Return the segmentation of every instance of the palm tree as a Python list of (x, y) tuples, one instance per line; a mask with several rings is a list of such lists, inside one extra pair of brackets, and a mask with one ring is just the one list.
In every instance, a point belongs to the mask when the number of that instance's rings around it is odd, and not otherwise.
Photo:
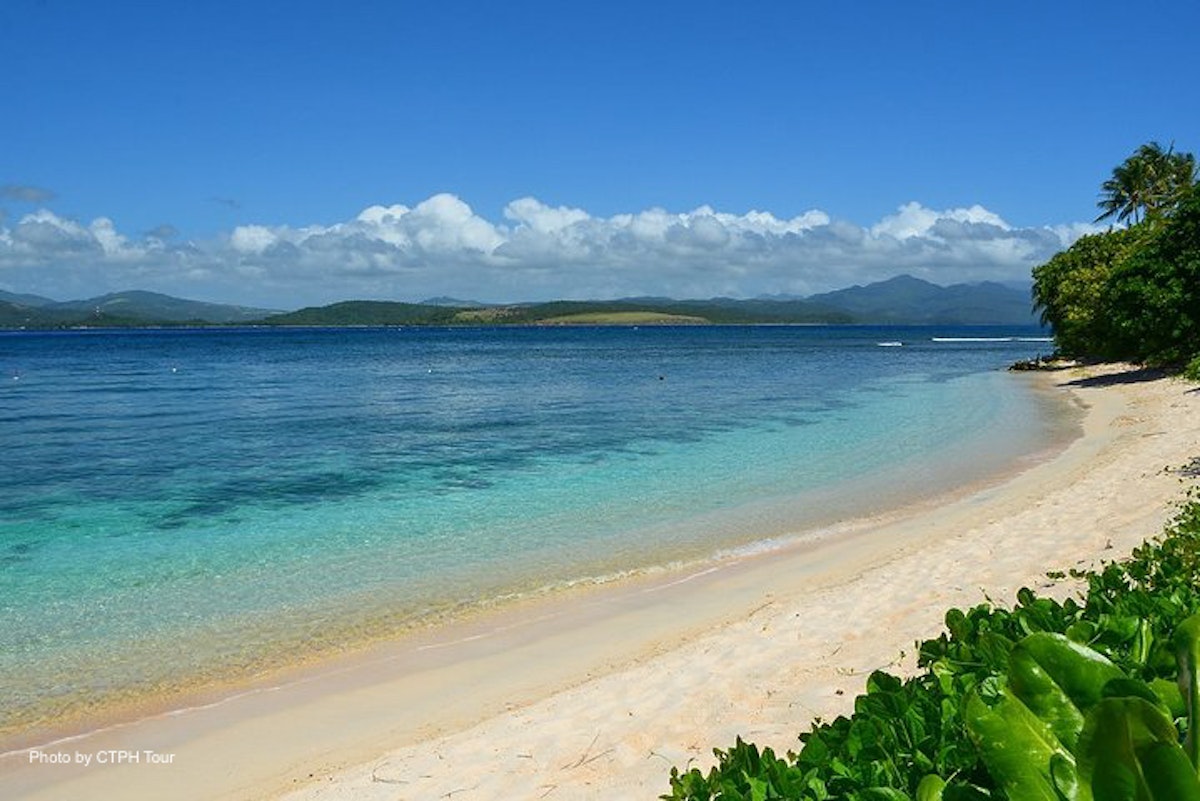
[(1115, 216), (1118, 222), (1124, 222), (1132, 217), (1135, 225), (1145, 218), (1159, 218), (1172, 210), (1196, 181), (1196, 162), (1193, 154), (1175, 153), (1173, 144), (1165, 151), (1158, 142), (1151, 142), (1141, 146), (1124, 162), (1113, 169), (1112, 176), (1101, 185), (1102, 196), (1097, 205), (1103, 211), (1096, 221)]
[(1195, 156), (1190, 153), (1175, 153), (1173, 143), (1166, 154), (1159, 177), (1159, 187), (1164, 203), (1164, 210), (1173, 210), (1185, 197), (1190, 189), (1197, 181), (1197, 168)]
[(1096, 218), (1096, 222), (1115, 216), (1118, 222), (1123, 223), (1132, 216), (1135, 224), (1140, 222), (1140, 212), (1146, 208), (1146, 198), (1149, 191), (1149, 172), (1144, 160), (1135, 154), (1113, 169), (1111, 177), (1101, 185), (1102, 197), (1097, 205), (1103, 212)]

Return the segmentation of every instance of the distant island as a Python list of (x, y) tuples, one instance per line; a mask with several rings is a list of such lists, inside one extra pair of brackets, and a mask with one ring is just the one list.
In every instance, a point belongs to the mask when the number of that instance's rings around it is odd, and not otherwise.
[(700, 300), (653, 298), (490, 304), (439, 297), (416, 303), (385, 301), (348, 301), (284, 312), (267, 309), (193, 301), (145, 291), (127, 291), (89, 299), (63, 302), (34, 295), (0, 292), (0, 328), (35, 330), (110, 327), (214, 326), (245, 325), (338, 327), (349, 326), (470, 326), (493, 325), (870, 324), (1038, 325), (1028, 291), (990, 282), (941, 286), (905, 274), (885, 281), (804, 297), (777, 296), (752, 299), (715, 298)]

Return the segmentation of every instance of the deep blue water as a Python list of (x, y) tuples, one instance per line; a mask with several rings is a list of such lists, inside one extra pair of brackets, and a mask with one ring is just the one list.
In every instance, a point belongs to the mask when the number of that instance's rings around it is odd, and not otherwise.
[(538, 328), (92, 331), (0, 334), (0, 696), (0, 729), (122, 692), (254, 668), (295, 652), (333, 647), (500, 598), (752, 546), (764, 538), (799, 534), (1003, 467), (1040, 448), (1061, 422), (1024, 378), (1001, 371), (1008, 363), (1051, 350), (1037, 330), (850, 327)]

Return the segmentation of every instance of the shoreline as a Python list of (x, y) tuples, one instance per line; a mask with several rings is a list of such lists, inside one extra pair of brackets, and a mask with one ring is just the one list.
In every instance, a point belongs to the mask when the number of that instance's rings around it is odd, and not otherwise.
[[(867, 521), (851, 534), (727, 559), (687, 574), (644, 576), (610, 585), (573, 591), (570, 600), (538, 599), (388, 644), (294, 677), (292, 683), (264, 686), (206, 707), (168, 713), (63, 743), (61, 749), (97, 753), (106, 748), (173, 754), (173, 763), (105, 767), (26, 763), (0, 756), (0, 777), (22, 797), (157, 797), (232, 798), (271, 798), (298, 786), (304, 798), (394, 797), (400, 783), (412, 797), (436, 797), (458, 789), (460, 798), (517, 797), (611, 797), (614, 789), (651, 798), (664, 791), (671, 765), (703, 764), (713, 748), (729, 746), (737, 734), (785, 751), (814, 716), (843, 712), (863, 682), (854, 665), (882, 666), (921, 636), (933, 636), (946, 607), (982, 601), (953, 570), (973, 568), (1005, 541), (987, 535), (1032, 512), (1090, 513), (1096, 534), (1064, 533), (1042, 524), (1054, 541), (1003, 555), (1007, 572), (988, 566), (980, 583), (999, 601), (1007, 602), (1036, 562), (1042, 571), (1075, 566), (1073, 559), (1113, 558), (1160, 530), (1180, 485), (1161, 469), (1172, 465), (1169, 453), (1200, 450), (1196, 427), (1166, 425), (1174, 401), (1195, 413), (1200, 402), (1181, 382), (1071, 388), (1072, 396), (1088, 404), (1083, 435), (1056, 456), (986, 486)], [(762, 634), (788, 630), (807, 617), (821, 618), (785, 645)], [(1120, 489), (1109, 498), (1092, 486), (1103, 472)], [(846, 630), (858, 616), (881, 630), (874, 635)], [(901, 608), (881, 615), (875, 603), (890, 596)], [(1067, 371), (1049, 377), (1057, 384), (1081, 373)], [(1130, 486), (1131, 465), (1147, 488)], [(826, 666), (812, 663), (811, 649), (821, 650)], [(898, 575), (885, 590), (875, 584), (890, 573)]]
[[(712, 508), (681, 505), (679, 519), (641, 521), (637, 547), (613, 540), (620, 548), (597, 547), (542, 559), (542, 565), (555, 564), (559, 574), (513, 572), (515, 580), (498, 579), (480, 593), (471, 583), (454, 581), (442, 595), (457, 601), (405, 606), (364, 598), (323, 615), (318, 626), (297, 626), (282, 614), (256, 632), (247, 625), (245, 639), (257, 650), (210, 649), (203, 629), (148, 641), (136, 652), (98, 653), (91, 663), (69, 672), (50, 663), (44, 672), (31, 659), (7, 675), (14, 702), (0, 716), (0, 755), (27, 746), (39, 747), (163, 713), (204, 705), (294, 681), (295, 677), (361, 653), (369, 657), (376, 647), (509, 607), (540, 603), (570, 602), (579, 594), (636, 580), (669, 581), (680, 573), (833, 537), (840, 537), (880, 519), (880, 515), (906, 512), (1002, 478), (1043, 459), (1077, 436), (1079, 411), (1047, 389), (1045, 381), (993, 371), (986, 376), (990, 394), (1005, 398), (997, 414), (975, 413), (975, 432), (951, 442), (931, 429), (927, 449), (938, 443), (937, 456), (906, 454), (884, 466), (873, 466), (850, 478), (796, 478), (798, 465), (754, 483), (761, 498), (710, 494), (695, 499), (719, 498)], [(106, 681), (82, 681), (88, 693), (48, 695), (48, 702), (39, 707), (34, 691), (22, 696), (22, 679), (30, 688), (49, 687), (56, 676), (58, 689), (95, 676)], [(805, 451), (773, 442), (757, 442), (754, 452), (778, 446), (780, 457)], [(239, 638), (238, 628), (210, 627), (228, 643)], [(124, 664), (162, 666), (137, 673)], [(314, 574), (308, 582), (317, 589), (325, 579)], [(723, 465), (711, 452), (701, 462)], [(991, 429), (979, 427), (983, 419), (995, 420)], [(188, 644), (175, 657), (178, 642)]]

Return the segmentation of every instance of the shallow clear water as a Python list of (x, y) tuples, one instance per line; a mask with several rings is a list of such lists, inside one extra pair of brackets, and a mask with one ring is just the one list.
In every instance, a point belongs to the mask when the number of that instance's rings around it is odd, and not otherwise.
[(222, 675), (369, 637), (495, 599), (652, 566), (697, 559), (771, 537), (798, 534), (1002, 468), (1043, 446), (1058, 422), (1024, 379), (999, 369), (1050, 348), (1033, 331), (938, 328), (806, 327), (645, 327), (67, 332), (0, 334), (0, 700), (0, 729), (87, 706), (107, 696)]

